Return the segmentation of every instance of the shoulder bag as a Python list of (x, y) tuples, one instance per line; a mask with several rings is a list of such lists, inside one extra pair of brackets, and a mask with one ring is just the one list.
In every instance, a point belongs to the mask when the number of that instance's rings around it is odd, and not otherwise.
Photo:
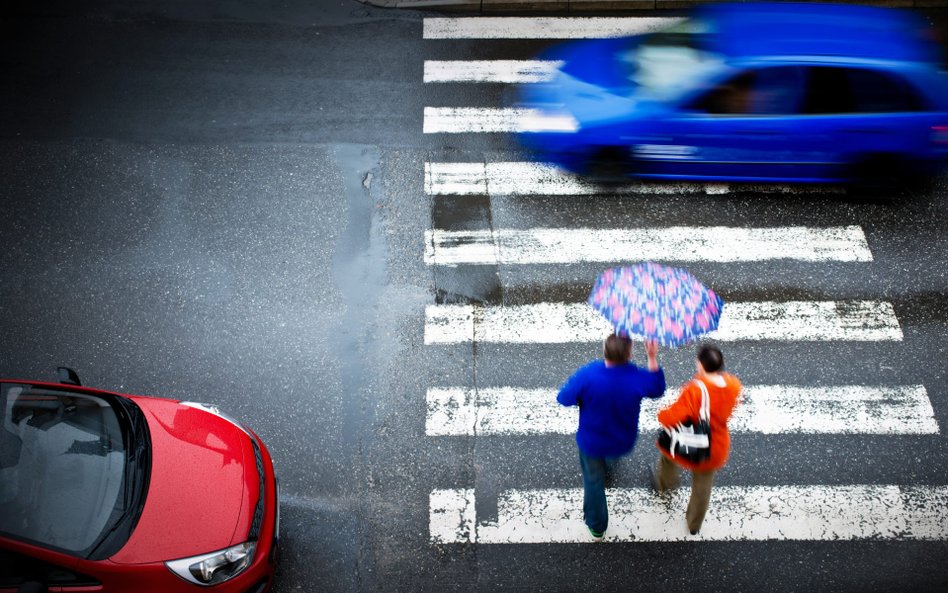
[(692, 462), (702, 462), (710, 457), (711, 432), (710, 427), (710, 409), (709, 394), (706, 386), (702, 380), (694, 380), (701, 390), (702, 396), (698, 421), (681, 423), (671, 429), (663, 427), (659, 431), (657, 443), (660, 448), (669, 453), (672, 458), (679, 457)]

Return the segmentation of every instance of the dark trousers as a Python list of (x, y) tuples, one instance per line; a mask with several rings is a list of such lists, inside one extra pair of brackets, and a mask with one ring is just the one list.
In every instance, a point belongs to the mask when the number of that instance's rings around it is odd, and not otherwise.
[(611, 466), (616, 462), (616, 458), (595, 457), (587, 455), (580, 450), (579, 455), (584, 487), (584, 500), (583, 504), (584, 520), (587, 526), (592, 530), (600, 533), (606, 531), (608, 524), (608, 511), (605, 490), (605, 485), (607, 472), (611, 471)]
[[(700, 529), (708, 509), (715, 471), (692, 471), (692, 478), (691, 493), (686, 513), (687, 526), (690, 532), (696, 532)], [(660, 453), (656, 476), (656, 486), (659, 491), (676, 488), (680, 485), (681, 467)]]

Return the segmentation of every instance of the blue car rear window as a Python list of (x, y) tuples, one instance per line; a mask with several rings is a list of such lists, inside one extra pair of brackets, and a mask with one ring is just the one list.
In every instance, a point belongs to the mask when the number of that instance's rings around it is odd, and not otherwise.
[(920, 111), (922, 107), (920, 100), (912, 88), (905, 82), (888, 73), (862, 68), (822, 67), (809, 68), (806, 102), (803, 113), (810, 114), (883, 113)]

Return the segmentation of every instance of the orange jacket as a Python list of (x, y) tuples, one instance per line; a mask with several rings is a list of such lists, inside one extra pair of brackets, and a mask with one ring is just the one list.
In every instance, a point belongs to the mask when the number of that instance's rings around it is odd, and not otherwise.
[[(672, 458), (668, 453), (659, 449), (669, 459), (688, 469), (699, 471), (709, 471), (718, 469), (724, 466), (728, 458), (730, 447), (730, 438), (727, 423), (734, 409), (738, 403), (742, 384), (736, 377), (727, 373), (720, 373), (725, 383), (723, 387), (716, 385), (709, 379), (704, 380), (709, 396), (711, 436), (710, 457), (702, 462), (696, 463), (677, 457)], [(658, 412), (658, 420), (661, 425), (671, 428), (682, 422), (697, 421), (701, 402), (701, 390), (693, 380), (684, 385), (676, 402)]]

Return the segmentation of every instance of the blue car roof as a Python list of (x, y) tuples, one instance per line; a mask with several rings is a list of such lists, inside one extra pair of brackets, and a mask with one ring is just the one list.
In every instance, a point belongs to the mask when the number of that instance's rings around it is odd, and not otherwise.
[(849, 58), (907, 61), (938, 62), (941, 58), (940, 48), (930, 35), (930, 28), (923, 18), (911, 12), (870, 6), (809, 3), (730, 3), (698, 6), (694, 14), (712, 27), (707, 49), (733, 57), (778, 56), (845, 56)]

